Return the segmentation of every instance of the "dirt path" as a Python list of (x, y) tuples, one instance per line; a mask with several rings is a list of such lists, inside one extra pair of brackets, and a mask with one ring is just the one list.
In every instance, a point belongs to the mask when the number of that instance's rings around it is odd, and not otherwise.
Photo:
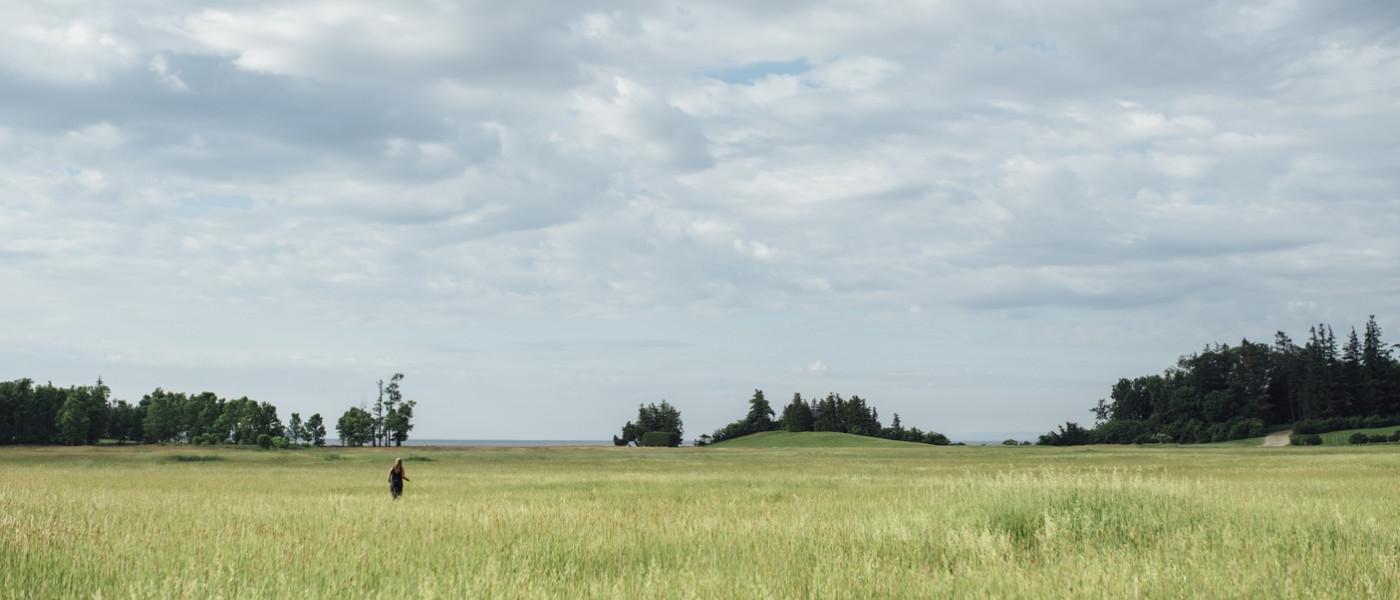
[(1262, 446), (1267, 447), (1280, 447), (1290, 445), (1291, 430), (1277, 432), (1271, 433), (1266, 436)]

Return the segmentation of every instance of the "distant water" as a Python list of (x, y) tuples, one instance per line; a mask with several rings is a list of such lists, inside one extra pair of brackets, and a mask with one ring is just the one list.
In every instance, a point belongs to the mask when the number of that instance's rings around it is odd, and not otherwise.
[(513, 440), (491, 439), (411, 439), (404, 442), (404, 446), (444, 446), (467, 447), (530, 447), (553, 446), (612, 446), (613, 442), (609, 440)]

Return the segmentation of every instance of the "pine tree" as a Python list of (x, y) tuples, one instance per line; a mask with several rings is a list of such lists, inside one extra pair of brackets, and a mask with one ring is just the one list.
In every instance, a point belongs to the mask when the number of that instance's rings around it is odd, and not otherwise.
[(801, 397), (799, 393), (794, 393), (792, 400), (784, 409), (782, 417), (783, 428), (790, 432), (797, 432), (812, 431), (813, 421), (811, 408)]
[(1348, 408), (1360, 414), (1374, 414), (1370, 397), (1365, 385), (1362, 358), (1362, 348), (1355, 329), (1353, 326), (1343, 349), (1341, 368), (1340, 394), (1346, 398)]
[(1400, 415), (1400, 369), (1395, 365), (1391, 349), (1381, 340), (1381, 329), (1372, 314), (1365, 325), (1361, 357), (1364, 385), (1373, 402), (1373, 410), (1378, 413), (1389, 415)]
[(769, 403), (766, 399), (762, 390), (755, 389), (750, 402), (750, 408), (744, 422), (745, 434), (768, 431), (776, 428), (777, 424), (774, 420), (774, 412)]

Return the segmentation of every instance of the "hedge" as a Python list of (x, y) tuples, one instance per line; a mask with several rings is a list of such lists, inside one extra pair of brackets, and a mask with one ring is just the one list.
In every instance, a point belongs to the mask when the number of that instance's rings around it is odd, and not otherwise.
[(1380, 416), (1375, 415), (1366, 417), (1338, 417), (1322, 419), (1310, 419), (1298, 421), (1293, 428), (1294, 433), (1301, 434), (1323, 433), (1349, 429), (1376, 428), (1400, 425), (1400, 416)]
[(675, 432), (647, 432), (642, 435), (641, 445), (648, 447), (673, 447), (680, 445), (680, 435)]

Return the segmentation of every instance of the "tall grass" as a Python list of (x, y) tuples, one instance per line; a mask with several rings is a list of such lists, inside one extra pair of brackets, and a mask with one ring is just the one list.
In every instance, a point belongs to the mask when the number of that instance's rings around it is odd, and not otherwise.
[(385, 478), (395, 453), (378, 451), (302, 452), (199, 451), (217, 462), (170, 459), (196, 452), (139, 448), (11, 449), (0, 453), (0, 596), (11, 597), (553, 597), (1255, 597), (1395, 597), (1400, 591), (1400, 519), (1391, 490), (1400, 471), (1400, 448), (1030, 448), (913, 446), (851, 449), (560, 449), (414, 450), (405, 498), (391, 503)]

